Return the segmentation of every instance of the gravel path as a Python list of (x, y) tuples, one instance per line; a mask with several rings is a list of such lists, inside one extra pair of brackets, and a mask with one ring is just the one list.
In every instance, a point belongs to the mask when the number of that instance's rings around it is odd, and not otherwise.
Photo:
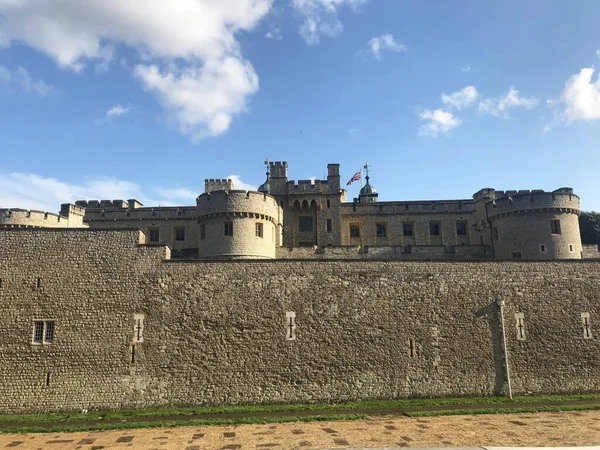
[(469, 446), (583, 446), (600, 445), (600, 411), (459, 416), (450, 416), (431, 418), (411, 418), (400, 416), (379, 416), (368, 420), (252, 425), (164, 428), (116, 431), (26, 434), (0, 434), (0, 448), (33, 449), (142, 449), (146, 450), (255, 449), (312, 449), (317, 448), (380, 447)]

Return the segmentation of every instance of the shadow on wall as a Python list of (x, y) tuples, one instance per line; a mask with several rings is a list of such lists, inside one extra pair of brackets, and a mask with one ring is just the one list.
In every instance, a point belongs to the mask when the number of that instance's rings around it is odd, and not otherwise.
[(495, 376), (494, 391), (494, 395), (504, 395), (506, 383), (507, 382), (506, 377), (504, 355), (502, 340), (503, 340), (502, 331), (499, 315), (499, 308), (495, 302), (494, 302), (476, 312), (476, 317), (485, 318), (491, 331), (491, 335), (493, 354), (493, 359)]

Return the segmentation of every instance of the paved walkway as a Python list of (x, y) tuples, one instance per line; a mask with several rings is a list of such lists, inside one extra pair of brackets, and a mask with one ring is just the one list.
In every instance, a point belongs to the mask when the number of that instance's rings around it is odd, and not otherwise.
[(177, 449), (188, 450), (213, 449), (227, 450), (248, 449), (283, 449), (378, 448), (464, 446), (581, 446), (600, 445), (600, 411), (494, 415), (452, 416), (432, 418), (411, 418), (395, 416), (382, 416), (371, 419), (358, 421), (297, 423), (254, 425), (164, 428), (117, 431), (65, 433), (15, 434), (0, 434), (0, 448), (59, 450), (66, 449), (120, 449), (167, 450)]

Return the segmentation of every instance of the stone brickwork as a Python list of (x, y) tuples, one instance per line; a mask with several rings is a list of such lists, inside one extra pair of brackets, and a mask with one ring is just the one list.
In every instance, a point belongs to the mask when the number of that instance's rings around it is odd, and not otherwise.
[(275, 258), (275, 249), (281, 243), (282, 214), (277, 202), (271, 195), (264, 193), (240, 191), (217, 191), (200, 195), (197, 200), (198, 221), (200, 228), (200, 234), (198, 244), (200, 258), (211, 259), (224, 259)]
[[(432, 396), (489, 395), (506, 391), (498, 300), (503, 299), (508, 350), (514, 394), (600, 392), (600, 349), (597, 329), (600, 322), (600, 261), (524, 262), (414, 262), (392, 261), (170, 261), (168, 247), (140, 245), (145, 237), (136, 230), (13, 230), (0, 230), (0, 350), (4, 369), (0, 373), (0, 412), (67, 411), (176, 405), (323, 402)], [(55, 330), (53, 343), (32, 344), (34, 321), (54, 321)], [(294, 312), (295, 340), (288, 340), (290, 312)], [(587, 339), (582, 318), (586, 315), (592, 333)]]

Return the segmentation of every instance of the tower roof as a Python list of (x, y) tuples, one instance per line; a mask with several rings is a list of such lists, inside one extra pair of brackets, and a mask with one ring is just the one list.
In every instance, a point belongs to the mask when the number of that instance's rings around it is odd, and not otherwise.
[(366, 184), (362, 187), (360, 191), (360, 195), (370, 195), (377, 194), (377, 192), (375, 188), (369, 183), (369, 178), (371, 178), (367, 175), (365, 179), (366, 179)]
[(258, 188), (258, 192), (267, 193), (271, 192), (270, 191), (269, 172), (266, 173), (267, 178), (265, 182), (261, 185)]

